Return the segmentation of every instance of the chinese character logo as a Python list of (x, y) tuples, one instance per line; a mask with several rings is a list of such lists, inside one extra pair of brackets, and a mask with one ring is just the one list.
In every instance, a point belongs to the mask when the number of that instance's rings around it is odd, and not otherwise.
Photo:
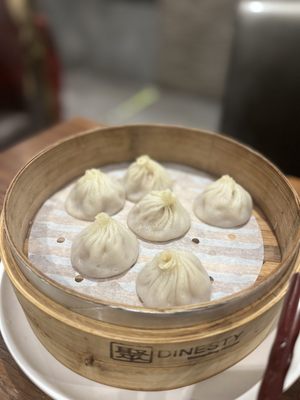
[(115, 360), (128, 362), (139, 363), (151, 363), (152, 359), (153, 351), (151, 347), (141, 346), (136, 346), (132, 347), (127, 345), (111, 342), (111, 358)]

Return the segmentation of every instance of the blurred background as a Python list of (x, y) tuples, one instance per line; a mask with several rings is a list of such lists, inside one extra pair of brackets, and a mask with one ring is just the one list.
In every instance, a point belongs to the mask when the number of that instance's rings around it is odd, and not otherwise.
[(128, 123), (168, 123), (218, 131), (232, 136), (260, 150), (288, 174), (300, 175), (299, 149), (300, 145), (300, 0), (265, 0), (261, 1), (237, 0), (23, 0), (0, 0), (0, 145), (2, 149), (57, 122), (76, 116), (82, 116), (108, 125)]

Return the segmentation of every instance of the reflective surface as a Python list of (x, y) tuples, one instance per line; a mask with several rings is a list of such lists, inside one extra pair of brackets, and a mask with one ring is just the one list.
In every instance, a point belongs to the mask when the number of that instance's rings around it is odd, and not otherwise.
[(223, 112), (221, 124), (221, 131), (230, 134), (255, 147), (267, 156), (288, 174), (300, 175), (300, 160), (297, 153), (300, 145), (299, 129), (300, 125), (300, 54), (299, 49), (300, 27), (300, 1), (242, 1), (238, 9), (235, 34), (223, 106)]

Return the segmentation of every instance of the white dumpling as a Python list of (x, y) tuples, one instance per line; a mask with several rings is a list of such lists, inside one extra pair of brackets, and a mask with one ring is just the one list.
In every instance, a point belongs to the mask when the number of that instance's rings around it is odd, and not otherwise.
[(166, 241), (180, 237), (186, 233), (190, 227), (191, 223), (190, 217), (188, 213), (179, 201), (173, 192), (168, 189), (163, 191), (153, 191), (148, 194), (130, 210), (127, 221), (129, 228), (140, 237), (146, 240), (157, 242)]
[(133, 202), (137, 202), (148, 193), (153, 190), (163, 190), (172, 187), (172, 181), (166, 169), (161, 165), (157, 162), (153, 160), (147, 155), (144, 155), (137, 158), (135, 162), (130, 165), (126, 173), (124, 178), (124, 182), (126, 190), (126, 195), (127, 199)]
[(136, 283), (136, 290), (139, 297), (146, 307), (165, 307), (180, 306), (204, 302), (210, 300), (212, 286), (210, 280), (209, 276), (198, 258), (193, 254), (187, 251), (167, 250), (157, 255), (148, 263), (145, 266), (138, 275)]
[(114, 178), (96, 169), (88, 169), (85, 173), (76, 183), (70, 192), (65, 203), (65, 209), (73, 217), (83, 220), (93, 221), (96, 215), (101, 212), (105, 212), (112, 216), (123, 208), (125, 203), (125, 190), (120, 182)]
[(125, 226), (115, 220), (105, 213), (101, 213), (95, 217), (95, 221), (78, 234), (73, 241), (71, 251), (71, 258), (72, 266), (83, 275), (92, 278), (109, 278), (120, 274), (127, 270), (136, 262), (139, 251), (138, 241), (134, 234)]
[(208, 185), (200, 195), (195, 198), (194, 205), (194, 213), (198, 218), (208, 224), (219, 227), (226, 228), (232, 228), (246, 223), (250, 219), (253, 205), (251, 196), (245, 189), (234, 181), (234, 179), (227, 175), (225, 175), (213, 183)]

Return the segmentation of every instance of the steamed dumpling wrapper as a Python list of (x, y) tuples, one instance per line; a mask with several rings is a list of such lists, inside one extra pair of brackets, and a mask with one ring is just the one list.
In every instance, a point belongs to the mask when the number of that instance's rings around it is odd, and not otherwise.
[(136, 290), (139, 297), (146, 307), (165, 307), (180, 306), (199, 303), (210, 300), (212, 286), (210, 280), (209, 276), (198, 258), (190, 252), (175, 250), (164, 251), (157, 255), (142, 269), (137, 278), (136, 285)]
[(191, 224), (191, 220), (187, 211), (179, 201), (174, 193), (168, 189), (163, 191), (152, 191), (146, 196), (130, 210), (127, 221), (129, 228), (140, 237), (146, 240), (157, 242), (166, 241), (180, 237), (186, 233), (189, 229)]
[(196, 198), (194, 202), (194, 213), (199, 219), (206, 223), (217, 227), (226, 228), (232, 228), (246, 223), (250, 219), (253, 205), (251, 196), (244, 188), (234, 181), (235, 180), (226, 174), (219, 179), (206, 187), (202, 193), (198, 196)]
[(127, 270), (136, 262), (139, 252), (139, 247), (137, 238), (128, 228), (104, 213), (101, 213), (95, 217), (95, 221), (78, 234), (73, 241), (71, 251), (71, 260), (73, 267), (83, 275), (92, 278), (109, 278), (120, 274)]
[(153, 190), (161, 190), (171, 188), (173, 183), (166, 169), (161, 165), (157, 162), (153, 160), (147, 155), (144, 155), (137, 158), (135, 162), (130, 165), (126, 173), (124, 178), (124, 182), (126, 190), (126, 195), (127, 199), (133, 202), (137, 202), (143, 198), (146, 194)]
[(115, 214), (123, 208), (125, 203), (125, 190), (120, 182), (116, 179), (96, 169), (88, 169), (85, 173), (75, 184), (68, 196), (65, 203), (66, 211), (73, 217), (83, 220), (93, 221), (96, 215), (101, 212), (105, 212), (110, 215)]

